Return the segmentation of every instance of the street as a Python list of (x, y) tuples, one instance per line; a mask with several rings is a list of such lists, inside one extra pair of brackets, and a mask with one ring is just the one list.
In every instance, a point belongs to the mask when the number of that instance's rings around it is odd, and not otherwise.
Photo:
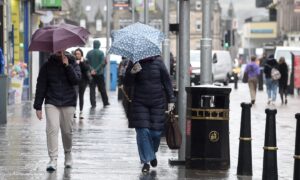
[[(127, 120), (121, 102), (118, 102), (116, 92), (110, 92), (109, 96), (110, 106), (104, 109), (99, 95), (97, 98), (97, 106), (95, 110), (90, 110), (89, 95), (89, 90), (86, 91), (85, 98), (85, 104), (83, 113), (85, 118), (81, 124), (78, 118), (74, 121), (73, 144), (73, 169), (64, 169), (64, 157), (61, 138), (59, 140), (59, 148), (58, 167), (56, 172), (50, 173), (46, 172), (46, 166), (49, 160), (47, 152), (45, 125), (46, 127), (45, 118), (41, 121), (36, 118), (34, 109), (32, 107), (32, 101), (28, 101), (18, 105), (12, 105), (8, 106), (8, 121), (6, 125), (0, 125), (0, 180), (30, 180), (35, 179), (56, 180), (97, 180), (101, 179), (114, 180), (136, 180), (134, 179), (145, 180), (151, 179), (160, 180), (175, 180), (214, 179), (218, 180), (251, 179), (255, 180), (262, 178), (263, 152), (266, 114), (264, 109), (268, 108), (267, 103), (267, 96), (264, 86), (264, 91), (258, 91), (257, 96), (256, 103), (252, 108), (252, 151), (253, 177), (237, 177), (236, 173), (237, 169), (241, 111), (240, 102), (250, 102), (250, 96), (247, 84), (239, 83), (237, 90), (233, 89), (233, 84), (228, 84), (232, 89), (230, 96), (230, 157), (231, 165), (229, 171), (211, 171), (189, 170), (182, 166), (169, 166), (168, 159), (177, 159), (177, 151), (168, 149), (164, 138), (162, 138), (161, 145), (157, 154), (158, 164), (157, 168), (150, 168), (150, 173), (145, 175), (141, 173), (142, 166), (139, 160), (134, 129), (128, 129)], [(300, 104), (300, 95), (288, 96), (288, 105), (281, 105), (280, 98), (278, 94), (276, 103), (277, 113), (276, 118), (278, 176), (280, 180), (287, 180), (292, 179), (293, 175), (296, 123), (295, 114), (300, 112), (299, 108)]]

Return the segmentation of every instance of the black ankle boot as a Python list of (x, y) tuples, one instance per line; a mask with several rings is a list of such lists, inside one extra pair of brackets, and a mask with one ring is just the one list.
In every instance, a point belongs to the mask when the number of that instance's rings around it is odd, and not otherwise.
[(150, 163), (152, 167), (156, 167), (157, 165), (157, 159), (153, 159), (155, 160), (151, 160)]

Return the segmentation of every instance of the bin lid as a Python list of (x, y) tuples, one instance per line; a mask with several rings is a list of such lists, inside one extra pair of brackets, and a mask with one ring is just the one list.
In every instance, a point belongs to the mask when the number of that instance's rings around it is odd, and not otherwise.
[(186, 92), (189, 93), (197, 93), (205, 95), (229, 95), (231, 91), (231, 88), (222, 86), (208, 85), (200, 85), (196, 86), (192, 86), (186, 87)]

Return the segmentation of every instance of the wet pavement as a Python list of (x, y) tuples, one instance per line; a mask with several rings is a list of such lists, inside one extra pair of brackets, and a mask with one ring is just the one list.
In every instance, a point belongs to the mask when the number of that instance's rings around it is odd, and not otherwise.
[[(0, 125), (0, 180), (72, 180), (97, 180), (101, 179), (114, 180), (146, 180), (150, 179), (161, 180), (174, 180), (178, 179), (182, 180), (207, 179), (225, 180), (244, 179), (261, 179), (262, 175), (264, 135), (265, 131), (265, 108), (267, 108), (267, 96), (265, 91), (259, 91), (257, 95), (257, 102), (252, 108), (252, 139), (253, 177), (236, 177), (237, 165), (241, 111), (240, 102), (249, 102), (250, 97), (247, 84), (239, 84), (239, 90), (232, 90), (230, 97), (230, 146), (231, 166), (228, 171), (211, 171), (189, 170), (182, 166), (171, 166), (167, 163), (169, 159), (177, 159), (177, 151), (168, 149), (164, 137), (162, 140), (160, 148), (157, 154), (158, 164), (157, 168), (152, 168), (149, 174), (142, 174), (137, 149), (134, 130), (127, 128), (127, 120), (121, 102), (118, 102), (116, 92), (110, 92), (109, 96), (111, 105), (103, 109), (101, 100), (97, 98), (97, 106), (95, 110), (91, 110), (87, 90), (84, 114), (85, 118), (82, 123), (77, 118), (74, 123), (73, 169), (64, 169), (64, 157), (61, 139), (59, 139), (59, 148), (58, 167), (56, 172), (50, 173), (46, 172), (46, 165), (49, 161), (46, 146), (45, 119), (40, 121), (35, 117), (35, 112), (32, 108), (32, 102), (25, 102), (20, 105), (12, 105), (8, 107), (8, 123), (5, 125)], [(296, 122), (295, 114), (300, 112), (300, 96), (296, 95), (293, 97), (289, 97), (289, 101), (287, 105), (281, 105), (278, 96), (276, 107), (278, 112), (276, 117), (277, 129), (277, 142), (278, 150), (277, 154), (279, 179), (292, 179), (294, 159), (293, 160), (294, 151)], [(232, 88), (234, 84), (229, 84)]]

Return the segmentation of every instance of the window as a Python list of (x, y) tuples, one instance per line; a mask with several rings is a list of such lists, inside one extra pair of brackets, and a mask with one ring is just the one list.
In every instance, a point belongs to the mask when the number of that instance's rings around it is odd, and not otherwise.
[(197, 20), (196, 23), (196, 31), (201, 31), (201, 21)]
[(196, 1), (196, 5), (195, 9), (197, 10), (201, 10), (201, 1)]
[(293, 35), (291, 38), (290, 36), (290, 41), (295, 41), (295, 37)]

